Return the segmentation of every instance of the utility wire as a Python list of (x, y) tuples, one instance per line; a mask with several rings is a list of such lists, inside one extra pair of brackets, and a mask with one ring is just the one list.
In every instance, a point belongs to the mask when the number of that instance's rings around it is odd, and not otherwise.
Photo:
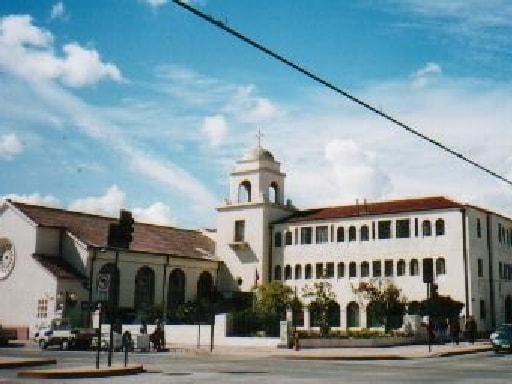
[(173, 2), (199, 17), (241, 40), (262, 52), (301, 73), (311, 79), (323, 85), (350, 100), (378, 115), (418, 137), (440, 148), (445, 151), (508, 184), (512, 186), (512, 181), (482, 165), (436, 140), (420, 132), (409, 125), (404, 123), (364, 101), (343, 90), (324, 79), (275, 52), (228, 26), (224, 23), (180, 0), (173, 0)]

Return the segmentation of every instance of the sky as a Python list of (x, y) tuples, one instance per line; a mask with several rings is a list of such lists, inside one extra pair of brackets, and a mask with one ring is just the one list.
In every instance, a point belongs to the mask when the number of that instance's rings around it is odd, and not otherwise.
[[(263, 131), (262, 145), (273, 153), (287, 175), (284, 193), (299, 209), (392, 199), (440, 195), (512, 216), (512, 187), (420, 139), (214, 27), (169, 0), (80, 1), (2, 0), (0, 4), (0, 197), (37, 204), (116, 217), (121, 209), (130, 209), (137, 221), (188, 228), (216, 228), (216, 209), (229, 192), (229, 174), (237, 160), (257, 144), (256, 132)], [(278, 0), (189, 0), (188, 3), (366, 102), (505, 177), (512, 178), (512, 41), (512, 2), (504, 0), (379, 0), (338, 1)]]

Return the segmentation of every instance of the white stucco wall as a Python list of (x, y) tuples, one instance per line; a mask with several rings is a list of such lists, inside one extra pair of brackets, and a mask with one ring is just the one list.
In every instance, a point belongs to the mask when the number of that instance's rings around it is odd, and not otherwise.
[(55, 296), (57, 281), (52, 275), (31, 257), (36, 249), (36, 227), (23, 216), (11, 208), (0, 211), (0, 238), (7, 238), (14, 244), (16, 255), (15, 266), (10, 276), (4, 280), (0, 280), (0, 321), (1, 325), (22, 326), (29, 326), (32, 333), (41, 320), (37, 318), (37, 300), (44, 298), (48, 300), (48, 317), (54, 316), (55, 308)]

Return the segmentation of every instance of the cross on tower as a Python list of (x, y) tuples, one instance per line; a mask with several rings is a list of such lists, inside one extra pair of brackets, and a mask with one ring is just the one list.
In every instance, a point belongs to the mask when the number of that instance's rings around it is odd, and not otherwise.
[(264, 135), (261, 130), (262, 129), (258, 128), (258, 132), (257, 132), (256, 136), (258, 140), (258, 147), (261, 147), (261, 139)]

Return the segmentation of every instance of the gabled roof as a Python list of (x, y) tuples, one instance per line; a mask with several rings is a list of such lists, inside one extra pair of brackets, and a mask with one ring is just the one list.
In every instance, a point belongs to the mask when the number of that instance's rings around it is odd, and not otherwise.
[(318, 208), (298, 211), (286, 218), (276, 223), (288, 223), (325, 220), (343, 218), (367, 216), (389, 214), (393, 214), (431, 210), (457, 208), (463, 208), (465, 205), (441, 196), (429, 197), (366, 203), (353, 205)]
[[(130, 251), (158, 254), (171, 255), (192, 258), (209, 259), (213, 258), (215, 246), (213, 241), (199, 231), (140, 223), (134, 223), (133, 240), (130, 245)], [(89, 214), (10, 201), (10, 203), (40, 227), (63, 228), (71, 233), (87, 245), (97, 247), (102, 247), (106, 245), (110, 223), (116, 223), (118, 219)]]

